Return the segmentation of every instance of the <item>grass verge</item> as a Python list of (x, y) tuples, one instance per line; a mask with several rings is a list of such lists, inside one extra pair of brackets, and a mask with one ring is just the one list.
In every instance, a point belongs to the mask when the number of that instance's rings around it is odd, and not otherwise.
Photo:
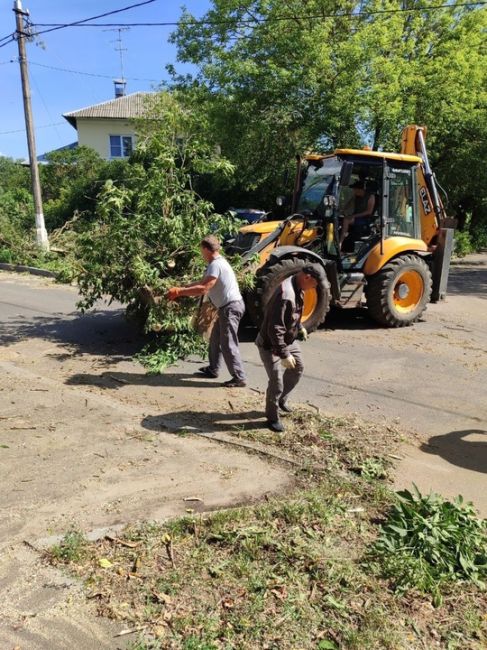
[[(131, 646), (132, 650), (181, 649), (185, 650), (276, 649), (359, 650), (440, 648), (479, 650), (487, 645), (486, 598), (480, 586), (469, 582), (441, 583), (442, 602), (434, 606), (432, 596), (412, 586), (397, 592), (394, 576), (387, 575), (379, 558), (368, 559), (387, 512), (393, 512), (396, 498), (387, 485), (388, 454), (397, 435), (393, 429), (375, 429), (374, 435), (356, 421), (334, 420), (305, 409), (297, 412), (289, 421), (286, 434), (278, 442), (304, 464), (298, 475), (298, 486), (292, 494), (273, 498), (257, 505), (209, 514), (188, 516), (163, 525), (150, 523), (127, 528), (119, 538), (107, 538), (95, 543), (84, 542), (70, 531), (63, 551), (62, 544), (47, 555), (52, 563), (66, 565), (85, 582), (88, 598), (96, 602), (98, 614), (120, 621), (136, 634)], [(254, 439), (261, 434), (251, 430), (236, 432)], [(310, 470), (310, 460), (325, 471)]]

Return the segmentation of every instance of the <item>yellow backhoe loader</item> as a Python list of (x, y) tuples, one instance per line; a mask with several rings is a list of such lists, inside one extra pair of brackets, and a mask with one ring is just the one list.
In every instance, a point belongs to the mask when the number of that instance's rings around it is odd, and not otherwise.
[[(239, 251), (250, 264), (258, 259), (255, 288), (247, 297), (247, 306), (254, 323), (259, 324), (265, 306), (278, 284), (307, 264), (318, 264), (324, 269), (323, 279), (316, 289), (306, 293), (302, 324), (311, 332), (324, 321), (330, 306), (355, 307), (365, 303), (371, 316), (383, 326), (398, 327), (410, 325), (420, 318), (430, 301), (437, 301), (445, 298), (453, 242), (454, 220), (447, 218), (429, 163), (425, 145), (426, 128), (412, 125), (403, 130), (401, 154), (366, 150), (339, 149), (329, 155), (314, 154), (298, 157), (295, 184), (288, 217), (281, 221), (262, 222), (243, 227), (231, 245), (233, 251)], [(367, 216), (354, 216), (368, 211)]]

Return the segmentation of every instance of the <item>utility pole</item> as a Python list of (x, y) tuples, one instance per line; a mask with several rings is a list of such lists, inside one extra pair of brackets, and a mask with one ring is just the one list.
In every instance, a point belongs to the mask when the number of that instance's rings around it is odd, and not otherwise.
[(36, 234), (36, 239), (39, 246), (45, 250), (49, 250), (49, 242), (44, 220), (40, 182), (39, 172), (37, 160), (30, 87), (26, 48), (26, 39), (29, 35), (25, 32), (24, 21), (24, 17), (29, 16), (29, 11), (22, 8), (21, 0), (14, 0), (14, 5), (13, 9), (16, 19), (16, 37), (18, 44), (19, 59), (22, 85), (24, 112), (28, 146), (35, 214)]

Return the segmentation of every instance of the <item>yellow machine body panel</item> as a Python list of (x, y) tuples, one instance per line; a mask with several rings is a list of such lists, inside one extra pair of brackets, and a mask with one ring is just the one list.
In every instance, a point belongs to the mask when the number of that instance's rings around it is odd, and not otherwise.
[(323, 160), (334, 155), (352, 155), (357, 157), (372, 158), (379, 158), (404, 162), (408, 162), (414, 164), (418, 164), (422, 162), (422, 158), (420, 156), (407, 154), (367, 150), (365, 149), (336, 149), (333, 154), (324, 154), (312, 153), (304, 155), (304, 160), (314, 161), (319, 160)]
[(422, 159), (416, 155), (402, 154), (378, 151), (377, 151), (346, 149), (339, 149), (335, 150), (335, 155), (352, 155), (367, 158), (379, 158), (415, 164), (422, 163)]
[(412, 155), (417, 155), (417, 140), (418, 132), (421, 131), (425, 139), (426, 138), (427, 130), (426, 126), (409, 125), (403, 129), (401, 140), (401, 154)]
[(379, 243), (373, 248), (368, 255), (367, 259), (363, 268), (363, 272), (365, 276), (370, 276), (378, 272), (387, 262), (401, 253), (412, 252), (427, 252), (428, 248), (426, 244), (423, 240), (406, 237), (393, 236), (384, 240), (382, 246), (382, 254), (381, 251), (381, 244)]
[(426, 181), (422, 167), (417, 167), (416, 182), (418, 189), (418, 195), (419, 215), (421, 227), (421, 237), (429, 246), (433, 243), (433, 239), (437, 236), (439, 227), (438, 221), (433, 208), (433, 202), (427, 187)]
[(303, 228), (302, 222), (298, 221), (289, 222), (281, 235), (279, 242), (280, 245), (293, 245), (300, 246), (311, 241), (317, 237), (319, 233), (317, 228)]
[(250, 224), (246, 226), (243, 226), (238, 230), (243, 233), (253, 233), (266, 235), (274, 231), (281, 221), (264, 221), (266, 222), (261, 222)]
[[(303, 231), (303, 223), (300, 221), (292, 221), (287, 224), (278, 241), (271, 243), (259, 253), (259, 265), (261, 266), (266, 263), (272, 251), (277, 245), (282, 246), (290, 245), (301, 246), (315, 239), (320, 233), (318, 228), (305, 228)], [(260, 240), (264, 239), (276, 229), (281, 222), (279, 221), (269, 221), (243, 226), (239, 231), (243, 233), (253, 233), (261, 235)]]

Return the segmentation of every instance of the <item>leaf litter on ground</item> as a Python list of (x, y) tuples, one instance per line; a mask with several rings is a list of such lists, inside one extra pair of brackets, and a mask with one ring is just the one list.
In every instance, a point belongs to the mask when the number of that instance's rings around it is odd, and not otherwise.
[[(397, 501), (387, 482), (391, 456), (403, 438), (394, 428), (363, 423), (355, 418), (332, 418), (303, 406), (287, 419), (286, 433), (278, 437), (260, 429), (233, 428), (232, 435), (286, 450), (302, 463), (305, 472), (297, 468), (294, 489), (288, 494), (267, 496), (261, 504), (204, 514), (191, 512), (187, 516), (162, 524), (148, 522), (127, 528), (115, 540), (108, 538), (87, 545), (87, 552), (51, 555), (51, 562), (68, 564), (70, 570), (81, 578), (100, 615), (122, 622), (130, 630), (142, 629), (133, 646), (134, 650), (171, 649), (252, 649), (339, 648), (345, 650), (418, 650), (426, 647), (479, 650), (487, 645), (486, 593), (470, 581), (461, 584), (461, 589), (442, 584), (442, 603), (434, 608), (431, 595), (413, 587), (397, 592), (393, 577), (382, 574), (367, 557), (378, 537), (379, 524), (383, 524)], [(310, 462), (321, 465), (321, 472), (310, 471)]]

